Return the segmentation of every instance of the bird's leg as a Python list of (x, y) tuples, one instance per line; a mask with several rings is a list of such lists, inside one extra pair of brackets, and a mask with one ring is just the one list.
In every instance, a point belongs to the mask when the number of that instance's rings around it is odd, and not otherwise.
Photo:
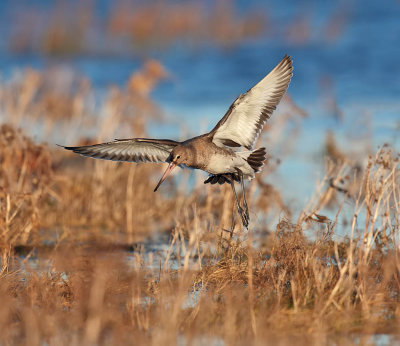
[(244, 183), (244, 179), (242, 171), (239, 171), (241, 183), (242, 191), (243, 206), (248, 220), (250, 221), (249, 212), (249, 211), (246, 199)]
[(234, 180), (232, 179), (231, 178), (230, 182), (235, 198), (238, 210), (238, 212), (241, 218), (243, 226), (244, 225), (247, 229), (248, 227), (249, 221), (247, 215), (245, 211), (240, 205), (237, 195), (234, 185)]

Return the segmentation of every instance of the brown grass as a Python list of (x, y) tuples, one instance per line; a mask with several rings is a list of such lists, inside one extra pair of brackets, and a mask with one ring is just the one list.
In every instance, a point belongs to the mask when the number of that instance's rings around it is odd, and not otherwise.
[[(47, 108), (47, 99), (56, 91), (44, 83), (46, 75), (31, 70), (13, 83), (1, 84), (0, 103), (4, 123), (0, 129), (0, 244), (1, 256), (0, 291), (0, 341), (5, 344), (132, 344), (174, 344), (178, 343), (275, 344), (374, 343), (373, 334), (387, 334), (397, 339), (400, 289), (399, 233), (400, 183), (399, 156), (385, 145), (363, 165), (357, 163), (345, 152), (336, 148), (333, 138), (328, 139), (326, 176), (317, 185), (315, 195), (298, 216), (285, 205), (276, 186), (266, 183), (265, 176), (274, 166), (272, 162), (250, 186), (248, 195), (253, 223), (249, 232), (242, 232), (238, 218), (232, 220), (234, 208), (230, 187), (211, 187), (202, 185), (202, 176), (196, 177), (193, 187), (187, 183), (187, 174), (178, 185), (171, 178), (159, 194), (151, 192), (162, 167), (151, 165), (132, 165), (83, 159), (48, 144), (38, 144), (29, 137), (29, 130), (37, 126), (48, 129), (41, 134), (59, 133), (61, 145), (70, 138), (78, 143), (112, 138), (115, 134), (146, 135), (146, 119), (155, 114), (149, 94), (159, 79), (144, 68), (132, 77), (126, 88), (112, 89), (99, 108), (92, 108), (90, 83), (82, 81), (85, 92), (68, 89)], [(288, 121), (299, 119), (304, 113), (292, 104), (281, 115)], [(80, 134), (92, 127), (100, 138), (75, 138), (76, 129), (71, 123), (80, 124)], [(162, 234), (170, 238), (164, 251), (147, 251)], [(265, 131), (283, 132), (284, 124), (271, 122)], [(280, 222), (271, 228), (266, 221), (277, 217)], [(91, 116), (101, 109), (105, 110), (99, 117)]]
[(255, 8), (247, 13), (243, 13), (231, 2), (223, 0), (207, 3), (192, 1), (179, 2), (171, 1), (134, 1), (116, 0), (109, 4), (109, 9), (100, 14), (98, 1), (87, 1), (73, 2), (62, 0), (44, 7), (31, 4), (22, 11), (15, 10), (10, 21), (10, 34), (7, 38), (10, 50), (17, 53), (39, 52), (48, 55), (60, 56), (82, 54), (138, 54), (146, 56), (149, 51), (169, 48), (175, 44), (184, 42), (190, 46), (212, 42), (220, 46), (233, 47), (244, 39), (258, 36), (262, 34), (266, 21), (265, 15)]

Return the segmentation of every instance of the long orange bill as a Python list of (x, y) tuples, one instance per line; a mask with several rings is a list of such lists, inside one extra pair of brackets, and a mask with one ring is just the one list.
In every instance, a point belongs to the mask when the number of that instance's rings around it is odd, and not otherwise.
[(171, 162), (164, 173), (154, 190), (155, 193), (159, 187), (162, 183), (167, 177), (176, 166), (176, 164), (172, 162)]

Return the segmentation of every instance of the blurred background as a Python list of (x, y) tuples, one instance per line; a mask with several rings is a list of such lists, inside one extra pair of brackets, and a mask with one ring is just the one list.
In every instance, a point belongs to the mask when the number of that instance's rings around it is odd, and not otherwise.
[[(294, 76), (286, 96), (268, 124), (275, 130), (265, 132), (258, 145), (267, 145), (274, 167), (267, 179), (280, 187), (287, 203), (302, 205), (312, 194), (316, 180), (324, 174), (324, 154), (338, 155), (356, 161), (360, 154), (373, 153), (386, 142), (399, 148), (400, 113), (400, 1), (336, 1), (328, 2), (306, 1), (157, 1), (1, 1), (0, 6), (0, 62), (1, 84), (0, 118), (2, 122), (13, 122), (36, 141), (46, 141), (53, 147), (55, 143), (71, 145), (85, 139), (89, 142), (139, 135), (138, 131), (126, 124), (136, 123), (148, 136), (183, 139), (209, 129), (222, 117), (234, 99), (257, 82), (288, 53), (294, 59)], [(121, 113), (118, 123), (101, 127), (108, 112)], [(122, 107), (114, 105), (126, 95), (130, 95)]]
[[(353, 0), (328, 1), (126, 0), (1, 0), (0, 11), (0, 344), (59, 345), (136, 344), (221, 345), (272, 344), (288, 345), (399, 344), (400, 298), (399, 226), (400, 148), (400, 0)], [(92, 144), (118, 138), (147, 137), (183, 139), (209, 131), (225, 113), (235, 98), (261, 80), (287, 54), (293, 57), (294, 75), (288, 90), (260, 136), (256, 147), (266, 146), (269, 157), (267, 165), (246, 188), (251, 220), (248, 231), (241, 226), (230, 185), (203, 185), (207, 175), (202, 171), (176, 170), (175, 176), (167, 179), (156, 194), (152, 192), (166, 164), (135, 164), (87, 159), (55, 146)]]

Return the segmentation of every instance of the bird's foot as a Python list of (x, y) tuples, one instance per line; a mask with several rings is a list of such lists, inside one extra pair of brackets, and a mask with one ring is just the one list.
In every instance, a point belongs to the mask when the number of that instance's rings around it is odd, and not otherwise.
[(250, 219), (248, 211), (248, 208), (247, 210), (242, 208), (243, 207), (238, 206), (238, 212), (241, 218), (242, 223), (245, 228), (248, 229)]
[(245, 198), (243, 201), (243, 206), (247, 219), (250, 220), (249, 211), (249, 209)]

